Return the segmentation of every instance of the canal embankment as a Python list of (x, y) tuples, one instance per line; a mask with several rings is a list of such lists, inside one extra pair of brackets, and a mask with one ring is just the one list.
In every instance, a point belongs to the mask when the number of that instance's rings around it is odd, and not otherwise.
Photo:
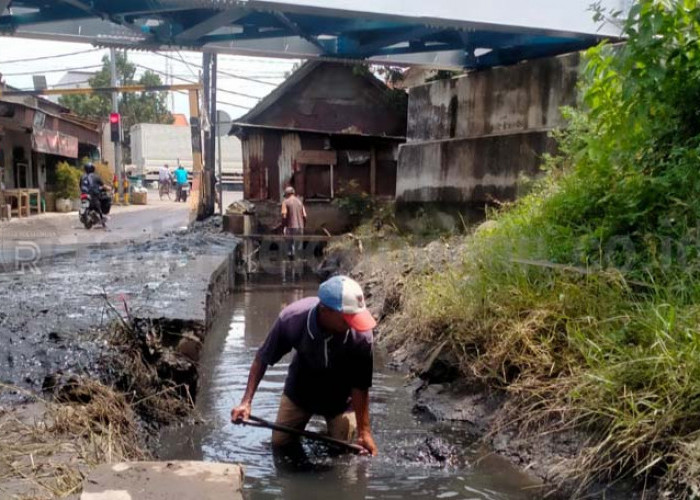
[(215, 220), (197, 224), (189, 230), (173, 232), (149, 241), (115, 246), (85, 248), (76, 253), (40, 262), (30, 271), (0, 274), (3, 296), (0, 305), (1, 404), (0, 411), (0, 474), (2, 495), (53, 498), (79, 493), (86, 475), (98, 464), (145, 459), (153, 455), (159, 427), (191, 416), (197, 389), (199, 355), (207, 331), (234, 285), (234, 257), (238, 239), (221, 233), (220, 223)]
[[(571, 355), (550, 340), (540, 346), (552, 333), (543, 308), (523, 307), (515, 287), (499, 290), (480, 284), (486, 294), (499, 294), (502, 301), (498, 308), (517, 308), (518, 315), (508, 316), (479, 308), (466, 293), (478, 278), (469, 264), (476, 257), (472, 241), (479, 233), (492, 230), (496, 225), (489, 222), (469, 236), (445, 236), (428, 243), (386, 236), (363, 239), (361, 254), (356, 239), (348, 239), (347, 245), (337, 246), (327, 261), (340, 265), (339, 270), (356, 278), (365, 287), (368, 306), (380, 321), (375, 336), (378, 346), (387, 353), (387, 364), (413, 379), (411, 412), (424, 420), (458, 425), (463, 433), (482, 445), (485, 456), (495, 455), (505, 458), (514, 468), (529, 476), (533, 485), (540, 481), (540, 493), (552, 498), (568, 498), (589, 495), (595, 498), (654, 498), (659, 492), (659, 483), (644, 486), (621, 473), (613, 479), (583, 476), (589, 473), (581, 464), (600, 435), (597, 430), (569, 419), (568, 408), (552, 409), (548, 404), (561, 403), (554, 390), (569, 390), (568, 380), (558, 379), (559, 357)], [(576, 276), (571, 290), (580, 285)], [(557, 297), (557, 304), (563, 303), (565, 297)]]

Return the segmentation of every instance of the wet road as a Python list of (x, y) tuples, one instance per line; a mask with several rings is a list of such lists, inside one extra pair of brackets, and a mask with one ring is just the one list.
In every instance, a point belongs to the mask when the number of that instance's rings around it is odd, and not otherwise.
[(0, 223), (0, 264), (5, 267), (21, 265), (34, 259), (44, 259), (72, 252), (84, 247), (114, 245), (131, 241), (140, 241), (153, 238), (172, 230), (188, 226), (190, 219), (189, 204), (170, 201), (159, 201), (156, 193), (149, 192), (149, 205), (114, 206), (106, 230), (98, 227), (87, 231), (79, 221), (77, 212), (65, 214), (51, 213)]
[[(203, 255), (228, 255), (236, 243), (235, 238), (220, 233), (220, 228), (214, 221), (210, 224), (198, 224), (193, 231), (178, 232), (142, 243), (113, 245), (107, 248), (82, 247), (67, 255), (56, 255), (23, 270), (0, 272), (0, 382), (38, 390), (46, 376), (57, 372), (90, 374), (97, 377), (103, 370), (100, 361), (101, 352), (108, 348), (99, 329), (107, 325), (114, 317), (107, 301), (123, 313), (124, 301), (128, 303), (131, 312), (135, 314), (166, 294), (171, 300), (187, 305), (188, 289), (178, 289), (175, 277)], [(160, 289), (165, 283), (168, 294)]]
[[(301, 463), (274, 459), (270, 449), (270, 430), (230, 425), (229, 420), (230, 410), (239, 400), (244, 390), (250, 364), (258, 347), (282, 307), (302, 297), (315, 294), (317, 283), (313, 281), (279, 283), (279, 277), (276, 281), (246, 285), (232, 297), (229, 314), (208, 337), (201, 365), (203, 380), (197, 407), (205, 423), (188, 427), (165, 430), (159, 455), (164, 459), (192, 459), (242, 463), (246, 470), (246, 499), (347, 499), (382, 498), (528, 499), (523, 490), (528, 484), (524, 476), (497, 457), (484, 458), (457, 425), (421, 422), (413, 413), (411, 391), (402, 375), (384, 368), (382, 357), (377, 355), (374, 384), (371, 393), (371, 411), (374, 435), (381, 452), (376, 458), (346, 456), (332, 457), (322, 447), (305, 445), (309, 462)], [(253, 402), (253, 414), (274, 421), (289, 361), (288, 355), (278, 365), (269, 368)], [(433, 445), (456, 452), (457, 459), (447, 465), (434, 460), (427, 451)], [(312, 420), (311, 429), (322, 430), (324, 426), (321, 420)]]

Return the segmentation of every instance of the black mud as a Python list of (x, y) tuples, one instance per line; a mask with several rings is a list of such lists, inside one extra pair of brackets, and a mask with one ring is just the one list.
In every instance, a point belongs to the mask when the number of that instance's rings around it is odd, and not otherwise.
[[(118, 316), (136, 315), (174, 271), (185, 266), (200, 253), (231, 252), (235, 239), (220, 233), (220, 221), (212, 220), (188, 231), (174, 232), (144, 243), (132, 243), (104, 248), (88, 248), (40, 262), (34, 269), (0, 274), (0, 383), (39, 392), (52, 376), (85, 375), (98, 378), (112, 371), (110, 354), (114, 349), (106, 337), (107, 327)], [(3, 390), (0, 399), (20, 399), (21, 391)]]

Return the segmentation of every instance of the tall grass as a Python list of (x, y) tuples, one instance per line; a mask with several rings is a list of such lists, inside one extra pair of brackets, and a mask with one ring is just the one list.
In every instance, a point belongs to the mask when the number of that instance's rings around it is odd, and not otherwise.
[(511, 392), (512, 418), (523, 424), (558, 422), (561, 427), (586, 429), (592, 437), (574, 473), (583, 478), (612, 478), (630, 474), (641, 479), (663, 476), (667, 484), (681, 485), (676, 494), (689, 496), (700, 491), (700, 262), (698, 251), (700, 200), (700, 112), (697, 103), (700, 96), (700, 10), (694, 1), (665, 2), (642, 0), (636, 3), (624, 28), (629, 41), (622, 47), (600, 46), (587, 51), (579, 111), (566, 110), (571, 127), (558, 136), (562, 154), (547, 161), (548, 174), (533, 193), (494, 216), (497, 224), (472, 236), (461, 265), (442, 272), (414, 277), (416, 294), (405, 298), (404, 309), (413, 312), (405, 328), (427, 340), (447, 340), (460, 357), (464, 373)]

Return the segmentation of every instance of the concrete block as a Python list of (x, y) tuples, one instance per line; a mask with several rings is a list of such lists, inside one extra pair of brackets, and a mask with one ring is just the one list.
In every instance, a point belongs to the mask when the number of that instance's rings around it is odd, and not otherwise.
[(140, 462), (109, 464), (103, 464), (94, 469), (85, 482), (81, 500), (198, 500), (202, 499), (215, 500), (241, 500), (244, 474), (242, 466), (233, 464), (187, 461), (169, 461), (167, 462)]
[(147, 203), (147, 192), (137, 192), (133, 192), (133, 193), (131, 197), (132, 201), (132, 204), (137, 205), (146, 205)]

